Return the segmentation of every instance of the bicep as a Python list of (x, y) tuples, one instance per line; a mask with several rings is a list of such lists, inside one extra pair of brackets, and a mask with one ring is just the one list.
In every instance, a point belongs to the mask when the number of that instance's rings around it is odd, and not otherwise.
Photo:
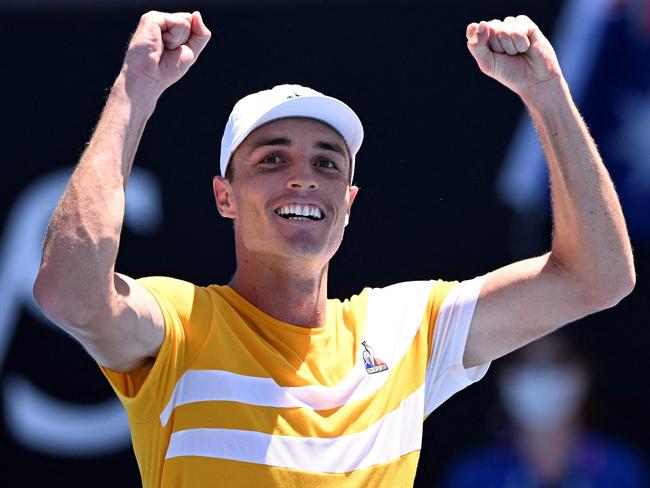
[(567, 323), (578, 319), (594, 311), (590, 305), (589, 290), (582, 286), (552, 258), (549, 253), (542, 256), (523, 260), (501, 268), (487, 275), (479, 296), (471, 324), (464, 355), (464, 366), (469, 367), (496, 359), (546, 334)]
[(114, 273), (114, 286), (115, 292), (105, 312), (99, 315), (88, 327), (78, 331), (70, 331), (82, 344), (92, 357), (100, 364), (112, 370), (124, 372), (138, 368), (156, 356), (164, 338), (165, 328), (163, 314), (155, 298), (145, 287), (126, 275)]

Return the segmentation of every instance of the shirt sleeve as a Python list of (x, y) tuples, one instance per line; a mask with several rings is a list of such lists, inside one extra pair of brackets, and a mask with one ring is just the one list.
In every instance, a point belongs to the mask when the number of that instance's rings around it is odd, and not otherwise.
[(198, 305), (205, 301), (203, 289), (185, 281), (162, 277), (149, 277), (136, 280), (151, 293), (160, 307), (164, 319), (165, 331), (163, 341), (155, 360), (141, 368), (126, 373), (114, 371), (101, 365), (99, 366), (132, 419), (139, 422), (146, 422), (158, 416), (171, 394), (180, 375), (190, 366), (194, 356), (203, 343), (208, 331), (206, 325), (212, 323), (209, 319), (209, 307)]
[[(432, 335), (431, 353), (427, 367), (425, 379), (425, 418), (440, 405), (454, 394), (484, 377), (489, 367), (490, 362), (470, 368), (463, 367), (463, 357), (469, 329), (479, 294), (485, 278), (481, 276), (471, 280), (464, 281), (449, 289), (439, 305), (432, 306), (431, 315), (431, 320), (434, 325)], [(434, 290), (431, 296), (436, 296)]]

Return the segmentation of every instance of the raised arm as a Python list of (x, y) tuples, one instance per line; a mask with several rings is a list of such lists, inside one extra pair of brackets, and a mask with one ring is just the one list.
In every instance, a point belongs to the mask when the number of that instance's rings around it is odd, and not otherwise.
[[(550, 176), (553, 224), (552, 248), (550, 252), (542, 256), (518, 262), (488, 274), (479, 297), (469, 334), (464, 357), (465, 366), (471, 366), (497, 358), (567, 323), (599, 310), (614, 306), (634, 288), (635, 274), (632, 252), (622, 211), (610, 177), (599, 155), (595, 144), (573, 101), (552, 47), (536, 25), (526, 15), (498, 20), (470, 24), (467, 29), (468, 48), (483, 72), (517, 93), (524, 102), (537, 129), (548, 163)], [(478, 116), (491, 117), (479, 112)]]
[(211, 37), (199, 13), (173, 13), (149, 12), (143, 16), (130, 42), (121, 71), (116, 79), (96, 128), (49, 223), (41, 265), (34, 287), (34, 297), (47, 316), (80, 341), (97, 362), (119, 371), (128, 371), (143, 364), (148, 358), (155, 357), (164, 337), (164, 324), (160, 309), (148, 291), (130, 278), (114, 272), (125, 208), (125, 189), (135, 154), (145, 126), (164, 90), (182, 77), (194, 62)]

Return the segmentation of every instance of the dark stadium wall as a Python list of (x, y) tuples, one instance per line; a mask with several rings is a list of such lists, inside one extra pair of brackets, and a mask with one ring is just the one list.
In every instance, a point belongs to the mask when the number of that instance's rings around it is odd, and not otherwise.
[[(203, 17), (214, 36), (190, 73), (163, 95), (143, 137), (127, 197), (128, 208), (117, 269), (132, 276), (169, 275), (203, 284), (228, 282), (235, 267), (231, 224), (217, 216), (210, 180), (218, 171), (218, 148), (222, 130), (233, 103), (247, 93), (287, 82), (303, 84), (345, 100), (357, 111), (365, 125), (365, 141), (357, 160), (356, 183), (361, 187), (342, 248), (330, 267), (330, 296), (346, 297), (368, 286), (382, 286), (399, 281), (427, 279), (466, 279), (485, 273), (514, 259), (508, 241), (513, 215), (495, 196), (495, 179), (523, 107), (517, 97), (481, 74), (465, 47), (465, 26), (473, 20), (525, 13), (550, 33), (562, 4), (560, 0), (526, 2), (526, 13), (518, 1), (448, 2), (342, 3), (223, 4), (202, 6)], [(129, 36), (145, 9), (121, 4), (117, 6), (0, 10), (2, 138), (2, 189), (0, 193), (0, 431), (5, 477), (21, 480), (21, 486), (138, 486), (139, 477), (122, 411), (98, 368), (78, 344), (45, 321), (31, 299), (31, 284), (39, 260), (43, 233), (54, 205), (99, 116), (109, 87), (118, 71)], [(416, 486), (433, 486), (452, 455), (484, 438), (494, 397), (489, 372), (487, 379), (452, 398), (428, 419)], [(621, 359), (632, 345), (609, 335), (611, 324), (634, 323), (640, 319), (640, 302), (633, 296), (619, 308), (579, 324), (611, 380), (633, 374)], [(636, 396), (625, 389), (643, 380), (640, 373), (603, 400), (602, 425), (650, 448), (636, 428), (649, 401), (645, 390)]]

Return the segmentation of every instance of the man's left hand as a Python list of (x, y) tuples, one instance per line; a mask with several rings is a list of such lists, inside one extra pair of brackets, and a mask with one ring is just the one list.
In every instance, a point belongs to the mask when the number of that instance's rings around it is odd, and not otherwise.
[(530, 91), (543, 85), (545, 81), (561, 79), (562, 73), (554, 49), (535, 23), (528, 16), (520, 15), (516, 17), (507, 17), (503, 20), (484, 21), (468, 24), (466, 32), (467, 46), (482, 71), (523, 97)]

